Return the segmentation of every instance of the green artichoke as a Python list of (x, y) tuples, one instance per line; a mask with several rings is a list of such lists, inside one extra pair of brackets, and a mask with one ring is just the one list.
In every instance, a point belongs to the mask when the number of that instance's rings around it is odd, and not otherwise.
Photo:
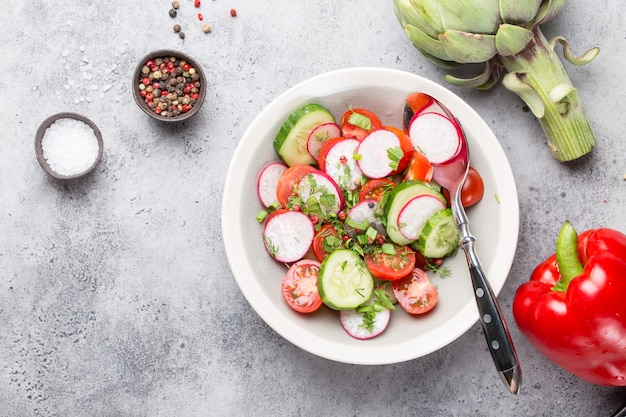
[(554, 18), (563, 7), (565, 0), (394, 0), (395, 13), (409, 38), (417, 49), (431, 61), (441, 67), (451, 69), (467, 64), (485, 64), (483, 72), (467, 80), (447, 74), (446, 81), (454, 85), (487, 90), (501, 80), (504, 86), (518, 95), (538, 119), (546, 135), (549, 148), (558, 161), (568, 161), (576, 159), (590, 152), (595, 145), (596, 140), (578, 94), (554, 50), (557, 43), (562, 44), (564, 57), (571, 63), (580, 66), (591, 62), (599, 52), (599, 48), (593, 48), (580, 56), (576, 56), (571, 52), (568, 42), (561, 36), (548, 41), (540, 30), (540, 25)]

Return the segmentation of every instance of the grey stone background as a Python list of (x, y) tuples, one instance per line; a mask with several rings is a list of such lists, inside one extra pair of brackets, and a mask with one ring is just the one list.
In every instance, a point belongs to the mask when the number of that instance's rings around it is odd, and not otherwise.
[[(546, 150), (541, 129), (517, 97), (500, 87), (487, 92), (450, 88), (476, 108), (500, 140), (513, 168), (520, 198), (521, 223), (518, 251), (509, 277), (499, 297), (516, 343), (525, 378), (524, 392), (514, 397), (506, 391), (494, 370), (478, 323), (449, 346), (425, 357), (400, 364), (372, 367), (338, 364), (314, 356), (286, 342), (261, 321), (242, 296), (230, 272), (221, 240), (221, 196), (229, 161), (246, 127), (271, 100), (294, 84), (326, 71), (354, 66), (377, 66), (412, 71), (442, 84), (445, 72), (434, 67), (413, 49), (396, 20), (390, 0), (204, 0), (200, 9), (183, 0), (176, 20), (169, 17), (170, 1), (33, 1), (2, 3), (0, 38), (0, 416), (570, 416), (608, 416), (626, 400), (625, 389), (593, 386), (559, 369), (536, 352), (517, 330), (510, 311), (515, 288), (527, 279), (533, 267), (553, 251), (554, 240), (563, 220), (570, 219), (579, 230), (602, 226), (626, 230), (626, 155), (623, 72), (626, 61), (626, 40), (622, 22), (626, 5), (618, 0), (602, 3), (569, 1), (556, 20), (543, 27), (547, 36), (566, 35), (577, 54), (598, 44), (603, 49), (595, 62), (583, 68), (565, 66), (580, 92), (600, 143), (591, 156), (570, 164), (557, 164)], [(152, 121), (138, 109), (131, 99), (131, 76), (136, 64), (148, 51), (175, 48), (198, 58), (209, 78), (209, 91), (200, 115), (179, 126), (167, 126)], [(105, 154), (95, 173), (81, 180), (62, 182), (51, 179), (37, 164), (33, 147), (34, 134), (42, 119), (61, 111), (81, 112), (99, 125), (105, 140)], [(205, 35), (196, 16), (200, 11), (214, 30)], [(183, 42), (171, 30), (177, 21), (188, 35)]]

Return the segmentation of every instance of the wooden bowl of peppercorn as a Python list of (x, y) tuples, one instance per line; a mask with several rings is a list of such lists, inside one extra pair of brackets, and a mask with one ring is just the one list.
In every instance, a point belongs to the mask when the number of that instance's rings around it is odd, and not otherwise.
[(197, 113), (205, 100), (206, 92), (206, 77), (199, 63), (188, 55), (178, 51), (170, 50), (158, 50), (150, 53), (141, 59), (135, 70), (133, 77), (133, 96), (140, 109), (155, 119), (167, 122), (177, 122), (185, 120)]

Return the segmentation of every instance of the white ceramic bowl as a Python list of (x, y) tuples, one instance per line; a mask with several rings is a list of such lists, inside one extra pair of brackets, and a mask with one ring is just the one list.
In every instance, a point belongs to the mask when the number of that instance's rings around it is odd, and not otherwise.
[(222, 212), (223, 240), (233, 275), (246, 299), (263, 320), (285, 339), (311, 353), (328, 359), (345, 363), (374, 365), (400, 362), (423, 356), (452, 342), (478, 321), (478, 315), (463, 250), (445, 262), (452, 269), (452, 276), (445, 278), (431, 275), (431, 281), (439, 289), (439, 301), (434, 310), (423, 316), (411, 316), (398, 308), (392, 315), (391, 323), (383, 334), (373, 339), (363, 341), (352, 338), (341, 327), (337, 313), (325, 307), (311, 315), (302, 315), (291, 310), (281, 298), (280, 284), (287, 267), (272, 260), (265, 251), (261, 235), (262, 227), (255, 219), (262, 208), (256, 193), (256, 179), (262, 167), (278, 158), (273, 149), (273, 140), (282, 123), (293, 110), (309, 102), (317, 102), (327, 107), (339, 118), (348, 105), (367, 108), (378, 114), (384, 124), (400, 127), (404, 100), (408, 93), (421, 90), (441, 100), (460, 120), (468, 137), (472, 165), (479, 170), (485, 183), (485, 193), (482, 202), (468, 210), (471, 231), (477, 239), (476, 249), (495, 294), (500, 291), (509, 273), (516, 249), (519, 226), (519, 209), (517, 192), (511, 168), (497, 139), (482, 118), (466, 103), (450, 91), (433, 82), (411, 73), (381, 68), (353, 68), (326, 73), (300, 83), (276, 98), (254, 119), (239, 143), (231, 162), (225, 185)]

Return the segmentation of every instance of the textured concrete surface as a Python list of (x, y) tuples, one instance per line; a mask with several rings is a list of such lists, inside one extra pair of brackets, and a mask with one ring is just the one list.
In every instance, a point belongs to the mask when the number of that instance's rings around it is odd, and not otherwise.
[[(183, 0), (177, 20), (169, 18), (170, 1), (128, 2), (119, 0), (56, 2), (35, 0), (2, 5), (0, 36), (0, 311), (0, 416), (382, 416), (609, 416), (626, 398), (625, 389), (593, 386), (553, 366), (525, 341), (512, 321), (511, 304), (516, 287), (526, 280), (533, 266), (551, 253), (559, 226), (568, 218), (580, 229), (607, 226), (626, 230), (626, 150), (622, 77), (626, 45), (620, 18), (626, 14), (626, 3), (610, 0), (599, 10), (594, 2), (568, 2), (557, 19), (544, 27), (547, 36), (566, 35), (577, 53), (599, 44), (603, 51), (592, 65), (566, 68), (581, 94), (600, 143), (592, 155), (572, 164), (559, 164), (547, 153), (540, 128), (517, 97), (500, 87), (488, 92), (451, 88), (478, 110), (500, 139), (512, 166), (520, 195), (521, 224), (518, 253), (500, 299), (515, 341), (526, 381), (521, 395), (508, 395), (493, 368), (478, 324), (452, 344), (425, 357), (397, 365), (370, 367), (337, 364), (308, 354), (285, 341), (260, 320), (245, 301), (230, 272), (221, 241), (221, 195), (229, 161), (247, 125), (273, 98), (298, 82), (325, 71), (356, 66), (377, 66), (412, 71), (442, 84), (445, 72), (434, 67), (413, 49), (395, 19), (390, 0), (304, 1), (280, 0), (204, 0), (200, 9)], [(176, 127), (150, 121), (132, 102), (130, 78), (137, 61), (149, 51), (170, 47), (189, 53), (201, 62), (210, 82), (206, 105), (194, 119)], [(53, 181), (38, 165), (32, 145), (40, 121), (61, 111), (81, 112), (100, 126), (105, 139), (105, 154), (93, 176), (70, 182)], [(171, 32), (174, 22), (180, 23), (187, 35), (184, 42)], [(208, 34), (202, 33), (198, 10), (214, 30)]]

